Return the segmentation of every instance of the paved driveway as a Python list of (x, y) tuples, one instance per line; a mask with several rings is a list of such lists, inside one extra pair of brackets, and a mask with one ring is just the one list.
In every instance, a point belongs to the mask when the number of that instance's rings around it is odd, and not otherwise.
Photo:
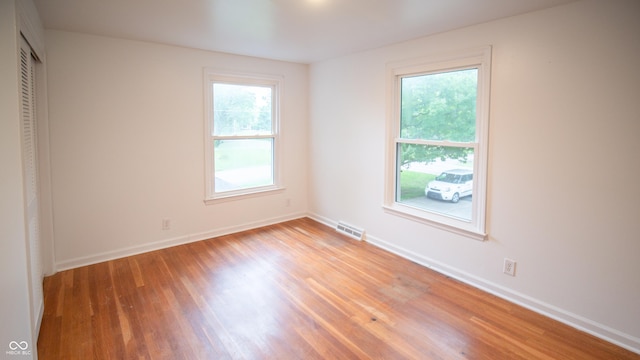
[(430, 211), (436, 212), (450, 216), (467, 220), (471, 220), (472, 214), (472, 196), (469, 196), (461, 198), (458, 203), (453, 203), (446, 201), (431, 199), (424, 196), (419, 197), (402, 201), (402, 204)]

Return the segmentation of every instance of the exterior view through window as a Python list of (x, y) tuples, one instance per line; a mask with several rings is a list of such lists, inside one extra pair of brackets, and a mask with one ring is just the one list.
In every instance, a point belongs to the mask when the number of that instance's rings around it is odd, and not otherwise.
[(210, 145), (212, 153), (213, 193), (210, 197), (244, 194), (275, 186), (275, 172), (276, 122), (274, 118), (274, 86), (223, 82), (214, 81), (210, 83), (212, 94), (212, 110), (210, 116)]
[(477, 240), (487, 239), (486, 227), (488, 135), (491, 57), (491, 46), (414, 59), (410, 59), (387, 64), (388, 88), (388, 105), (385, 190), (383, 207), (386, 212)]
[(473, 184), (476, 141), (476, 111), (478, 84), (478, 68), (469, 68), (452, 71), (405, 76), (400, 78), (400, 134), (397, 144), (397, 174), (396, 201), (405, 205), (468, 221), (472, 220), (473, 208), (474, 188)]

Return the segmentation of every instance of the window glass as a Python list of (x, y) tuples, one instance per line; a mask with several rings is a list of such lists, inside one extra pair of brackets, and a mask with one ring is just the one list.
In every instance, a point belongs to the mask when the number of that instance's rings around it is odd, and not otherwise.
[(460, 142), (475, 142), (477, 86), (477, 68), (463, 70), (406, 77), (401, 78), (401, 137), (407, 139), (446, 140)]
[(206, 203), (223, 200), (267, 193), (271, 191), (283, 189), (279, 181), (278, 139), (279, 105), (278, 93), (282, 79), (278, 77), (257, 75), (217, 73), (205, 68), (205, 89), (207, 93), (206, 112), (205, 172), (206, 178)]
[(219, 83), (213, 83), (213, 135), (222, 136), (241, 135), (272, 134), (272, 89), (268, 87)]
[(236, 139), (232, 140), (214, 140), (215, 188), (216, 192), (221, 192), (258, 187), (266, 186), (274, 184), (273, 168), (273, 139)]
[(407, 143), (399, 143), (399, 159), (398, 164), (401, 174), (397, 182), (397, 191), (400, 195), (395, 201), (426, 210), (470, 221), (472, 216), (473, 186), (471, 181), (462, 181), (462, 177), (473, 173), (473, 147), (464, 147), (464, 143), (473, 143), (476, 138), (476, 113), (478, 72), (477, 68), (431, 73), (401, 77), (400, 137), (404, 139), (430, 141), (446, 141), (452, 143), (462, 143), (458, 146), (430, 145)]
[(467, 221), (472, 221), (473, 184), (472, 177), (474, 165), (474, 157), (473, 148), (449, 148), (441, 146), (416, 145), (411, 144), (399, 144), (399, 171), (396, 201), (405, 205)]

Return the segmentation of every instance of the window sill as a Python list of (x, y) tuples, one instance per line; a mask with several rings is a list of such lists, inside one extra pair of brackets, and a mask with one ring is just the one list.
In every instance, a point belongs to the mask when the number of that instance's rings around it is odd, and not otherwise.
[[(390, 214), (401, 217), (447, 231), (466, 237), (470, 238), (474, 240), (483, 241), (487, 240), (487, 234), (475, 228), (472, 223), (468, 223), (457, 219), (430, 213), (407, 206), (406, 206), (397, 203), (390, 206), (388, 205), (383, 206), (384, 211)], [(428, 217), (430, 214), (433, 218)]]
[(243, 192), (231, 192), (227, 193), (219, 194), (214, 197), (205, 199), (204, 201), (205, 205), (212, 205), (221, 203), (225, 202), (242, 200), (280, 193), (286, 189), (283, 187), (268, 187), (264, 188), (256, 189), (250, 192), (245, 191)]

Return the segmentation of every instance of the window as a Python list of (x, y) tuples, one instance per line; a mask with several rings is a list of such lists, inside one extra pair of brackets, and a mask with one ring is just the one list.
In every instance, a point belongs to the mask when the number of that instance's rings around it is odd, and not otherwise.
[(485, 218), (490, 65), (491, 49), (487, 47), (482, 49), (440, 59), (431, 59), (392, 64), (388, 65), (390, 109), (388, 120), (387, 173), (385, 199), (385, 209), (392, 213), (478, 239), (485, 239)]
[(205, 70), (206, 117), (205, 121), (206, 197), (205, 201), (227, 200), (244, 196), (251, 196), (281, 189), (279, 178), (278, 136), (279, 132), (279, 92), (282, 81), (279, 77), (256, 75), (242, 75), (216, 72), (210, 69)]

